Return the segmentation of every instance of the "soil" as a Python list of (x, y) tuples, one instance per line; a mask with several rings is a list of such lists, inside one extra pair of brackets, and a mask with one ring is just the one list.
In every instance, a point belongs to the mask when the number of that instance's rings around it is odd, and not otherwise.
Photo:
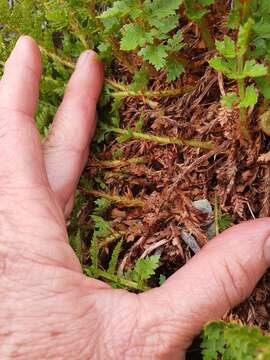
[[(120, 108), (121, 128), (133, 128), (143, 113), (143, 132), (159, 136), (167, 136), (184, 140), (195, 139), (202, 141), (210, 141), (216, 145), (212, 151), (184, 145), (169, 144), (165, 145), (140, 139), (130, 139), (122, 143), (117, 142), (114, 136), (108, 138), (97, 151), (93, 151), (89, 160), (86, 175), (89, 179), (98, 178), (102, 182), (106, 192), (127, 199), (139, 199), (141, 204), (113, 202), (106, 213), (106, 218), (112, 222), (115, 233), (124, 234), (125, 240), (119, 266), (123, 269), (132, 266), (135, 260), (143, 254), (151, 255), (158, 252), (161, 256), (161, 265), (157, 275), (163, 274), (167, 277), (185, 264), (194, 254), (181, 237), (181, 227), (185, 227), (196, 239), (200, 248), (209, 241), (205, 230), (209, 223), (209, 218), (193, 206), (193, 201), (206, 198), (215, 208), (217, 197), (222, 212), (230, 214), (235, 224), (251, 219), (270, 215), (270, 171), (269, 167), (270, 155), (270, 140), (258, 127), (258, 120), (260, 104), (248, 114), (250, 137), (248, 141), (243, 139), (239, 129), (239, 113), (237, 109), (228, 110), (220, 105), (220, 94), (236, 89), (236, 83), (227, 80), (209, 67), (207, 60), (213, 56), (213, 50), (209, 50), (199, 36), (197, 26), (184, 23), (182, 29), (186, 42), (194, 44), (183, 55), (189, 64), (184, 75), (177, 81), (169, 84), (169, 88), (176, 89), (191, 86), (193, 90), (181, 96), (145, 99), (144, 97), (128, 97), (122, 100)], [(227, 315), (227, 319), (234, 319), (250, 325), (258, 325), (268, 333), (270, 329), (270, 272), (263, 278), (250, 298)], [(114, 62), (111, 80), (129, 83), (133, 76), (123, 63)], [(168, 89), (165, 72), (153, 75), (149, 88), (154, 91)], [(89, 221), (96, 197), (88, 194), (88, 203), (80, 212), (80, 222), (85, 223)], [(217, 14), (207, 21), (219, 37), (224, 32), (222, 20)], [(115, 242), (104, 245), (103, 258), (105, 263)], [(88, 247), (91, 232), (83, 239)], [(110, 162), (116, 153), (121, 154), (114, 163)], [(136, 67), (136, 59), (131, 58), (127, 60)], [(137, 163), (132, 163), (129, 159), (140, 158)]]

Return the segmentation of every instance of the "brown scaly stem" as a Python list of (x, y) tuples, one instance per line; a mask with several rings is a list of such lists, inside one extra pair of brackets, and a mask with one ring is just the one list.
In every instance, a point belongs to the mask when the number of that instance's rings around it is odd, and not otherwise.
[(134, 164), (140, 164), (145, 162), (145, 158), (143, 157), (135, 157), (125, 160), (111, 160), (97, 161), (90, 164), (90, 166), (95, 166), (103, 168), (112, 168), (117, 167), (126, 166)]
[(139, 291), (145, 291), (150, 289), (136, 282), (128, 280), (122, 277), (115, 275), (109, 274), (108, 272), (98, 269), (96, 271), (96, 276), (101, 278), (112, 282), (120, 285), (121, 286)]
[(145, 206), (145, 202), (141, 200), (137, 199), (132, 199), (122, 196), (116, 195), (101, 191), (96, 190), (86, 189), (83, 188), (82, 190), (87, 194), (91, 195), (95, 197), (102, 197), (114, 203), (119, 203), (124, 205), (127, 207), (143, 207)]
[(47, 56), (53, 60), (58, 62), (63, 65), (73, 70), (75, 69), (75, 63), (71, 60), (65, 59), (58, 55), (54, 53), (53, 53), (45, 48), (41, 45), (39, 43), (39, 47), (41, 52), (42, 53)]
[[(246, 138), (250, 136), (248, 136), (247, 123), (247, 109), (245, 108), (240, 108), (240, 128), (242, 135)], [(238, 82), (238, 87), (239, 95), (241, 100), (244, 99), (245, 95), (245, 83), (244, 79), (239, 79)], [(243, 65), (244, 59), (243, 61), (243, 56), (239, 56), (238, 59), (238, 71), (240, 74), (243, 70)]]
[(102, 173), (104, 178), (110, 178), (121, 179), (127, 176), (128, 173), (127, 172), (123, 172), (107, 171), (103, 171)]
[[(246, 20), (247, 11), (246, 5), (245, 7), (246, 0), (234, 0), (233, 3), (233, 8), (235, 12), (236, 10), (239, 16), (239, 20), (241, 24), (242, 23)], [(248, 2), (251, 0), (247, 0)]]
[(137, 132), (135, 131), (122, 129), (118, 128), (111, 127), (107, 129), (109, 130), (109, 131), (117, 133), (121, 135), (129, 135), (133, 138), (137, 139), (141, 139), (147, 141), (157, 142), (157, 143), (166, 145), (170, 144), (181, 145), (189, 145), (189, 146), (203, 149), (210, 150), (214, 149), (215, 145), (211, 142), (203, 142), (195, 139), (187, 140), (171, 137), (162, 136), (158, 136), (146, 133)]
[(217, 193), (215, 191), (215, 206), (214, 211), (215, 227), (215, 232), (216, 234), (214, 235), (218, 236), (220, 231), (219, 230), (219, 198)]
[(242, 21), (246, 21), (250, 13), (250, 5), (251, 1), (249, 0), (241, 0), (241, 4), (242, 8), (241, 15)]
[(106, 82), (112, 86), (119, 91), (111, 94), (114, 97), (138, 97), (157, 98), (170, 97), (179, 96), (188, 93), (192, 92), (195, 88), (192, 86), (187, 86), (175, 89), (173, 89), (154, 91), (149, 90), (147, 91), (137, 91), (137, 92), (129, 90), (128, 86), (120, 83), (116, 81), (110, 79), (106, 79)]
[(109, 236), (104, 240), (98, 243), (98, 248), (100, 249), (104, 248), (108, 246), (112, 243), (121, 238), (127, 235), (127, 232), (122, 231), (120, 232), (115, 232), (111, 235)]
[[(247, 122), (247, 109), (245, 108), (240, 108), (239, 115), (240, 113), (240, 130), (242, 134), (245, 139), (250, 139), (250, 135)], [(237, 61), (237, 68), (238, 74), (242, 74), (243, 72), (245, 60), (245, 54), (244, 54), (239, 51), (238, 50)], [(241, 101), (245, 98), (246, 89), (245, 84), (245, 79), (240, 79), (238, 81), (237, 80), (239, 96)], [(252, 22), (249, 22), (248, 35), (251, 33)]]
[[(85, 37), (85, 36), (82, 32), (79, 26), (78, 21), (76, 17), (73, 12), (70, 12), (69, 17), (70, 21), (70, 25), (73, 31), (74, 31), (74, 35), (80, 40), (83, 45), (85, 49), (88, 49), (92, 46), (89, 46), (88, 42)], [(92, 45), (93, 47), (93, 44)]]
[(198, 27), (202, 38), (208, 49), (209, 50), (214, 50), (215, 48), (215, 43), (210, 32), (207, 24), (204, 18), (202, 18), (198, 20), (197, 19), (196, 23)]
[(180, 96), (184, 94), (189, 93), (194, 89), (194, 87), (188, 86), (185, 87), (177, 89), (166, 90), (160, 91), (140, 91), (136, 92), (127, 90), (128, 91), (116, 92), (110, 94), (114, 97), (118, 97), (122, 98), (127, 97), (137, 97), (156, 98), (173, 97)]
[(89, 9), (90, 13), (92, 16), (92, 17), (96, 17), (97, 13), (96, 15), (96, 0), (92, 0), (89, 5)]

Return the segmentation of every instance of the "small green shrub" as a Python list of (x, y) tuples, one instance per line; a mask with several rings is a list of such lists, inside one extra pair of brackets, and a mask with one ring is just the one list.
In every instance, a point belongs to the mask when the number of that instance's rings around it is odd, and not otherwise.
[[(103, 24), (105, 31), (105, 37), (102, 46), (107, 49), (106, 44), (110, 44), (112, 52), (115, 48), (115, 41), (122, 51), (134, 51), (146, 62), (154, 66), (157, 71), (166, 68), (168, 81), (175, 80), (184, 70), (183, 66), (178, 59), (178, 55), (180, 51), (184, 46), (182, 33), (179, 29), (173, 36), (171, 33), (178, 25), (179, 21), (179, 16), (176, 12), (183, 0), (165, 0), (143, 1), (137, 0), (125, 1), (124, 0), (114, 2), (112, 7), (108, 9), (99, 16)], [(146, 76), (146, 67), (142, 67), (140, 71)], [(114, 38), (113, 33), (120, 34), (120, 39)]]
[(219, 55), (210, 60), (209, 63), (214, 69), (223, 73), (226, 77), (237, 81), (238, 88), (238, 92), (229, 92), (221, 98), (221, 102), (229, 108), (237, 105), (240, 112), (240, 126), (242, 133), (245, 137), (249, 137), (247, 119), (247, 110), (258, 103), (259, 95), (262, 95), (266, 101), (270, 99), (269, 57), (270, 46), (269, 39), (270, 3), (264, 0), (254, 0), (242, 1), (236, 0), (228, 20), (228, 27), (238, 31), (238, 35), (236, 41), (226, 34), (223, 41), (216, 40), (216, 45)]

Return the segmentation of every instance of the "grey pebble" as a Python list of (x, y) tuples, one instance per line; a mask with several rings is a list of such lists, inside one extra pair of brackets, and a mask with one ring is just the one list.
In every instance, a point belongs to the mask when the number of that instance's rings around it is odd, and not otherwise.
[[(211, 220), (213, 215), (213, 211), (212, 207), (210, 203), (207, 199), (200, 199), (202, 200), (197, 200), (193, 202), (193, 206), (198, 210), (208, 215), (209, 220), (211, 221), (205, 230), (207, 237), (210, 241), (214, 236), (215, 238), (215, 223)], [(181, 237), (182, 239), (189, 248), (195, 253), (199, 252), (200, 250), (200, 246), (199, 246), (197, 241), (194, 236), (189, 233), (184, 227), (181, 231)]]

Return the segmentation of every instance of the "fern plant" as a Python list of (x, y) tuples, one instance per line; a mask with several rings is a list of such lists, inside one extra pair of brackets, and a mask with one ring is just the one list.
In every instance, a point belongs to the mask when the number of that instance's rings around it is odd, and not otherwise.
[[(177, 30), (181, 18), (179, 15), (179, 7), (183, 5), (188, 18), (197, 23), (200, 29), (207, 46), (212, 48), (214, 45), (209, 29), (203, 21), (203, 17), (207, 12), (207, 7), (215, 2), (215, 0), (197, 0), (196, 2), (188, 0), (121, 0), (114, 2), (112, 6), (102, 13), (99, 17), (103, 24), (104, 28), (104, 41), (98, 46), (104, 59), (107, 57), (109, 52), (132, 51), (136, 53), (141, 59), (154, 66), (157, 71), (165, 69), (167, 73), (167, 80), (170, 81), (176, 80), (184, 71), (184, 61), (181, 56), (180, 51), (185, 47), (183, 36), (180, 30)], [(147, 78), (147, 68), (142, 61), (142, 65), (135, 78), (136, 83), (139, 78)], [(132, 69), (131, 65), (127, 64), (133, 73), (136, 69)], [(119, 38), (112, 34), (121, 34)]]
[[(219, 55), (210, 61), (211, 66), (222, 73), (228, 78), (236, 81), (239, 91), (227, 94), (221, 101), (229, 107), (235, 106), (239, 107), (243, 136), (248, 136), (247, 111), (258, 102), (260, 93), (265, 100), (262, 109), (266, 107), (270, 98), (269, 58), (270, 54), (270, 0), (234, 0), (228, 23), (228, 34), (222, 39), (214, 43), (210, 29), (207, 25), (208, 15), (214, 0), (28, 0), (13, 1), (0, 0), (0, 76), (4, 64), (19, 35), (24, 34), (32, 35), (39, 44), (43, 57), (44, 75), (42, 79), (39, 109), (37, 116), (37, 124), (41, 133), (45, 135), (64, 92), (65, 86), (80, 53), (87, 48), (97, 49), (100, 55), (108, 64), (116, 62), (126, 69), (125, 78), (118, 81), (110, 78), (110, 66), (106, 68), (107, 74), (105, 90), (101, 107), (105, 106), (110, 121), (102, 121), (98, 140), (103, 140), (106, 136), (114, 134), (119, 142), (135, 139), (161, 144), (187, 145), (207, 150), (213, 149), (215, 145), (211, 142), (154, 135), (150, 132), (144, 131), (144, 119), (143, 115), (138, 118), (134, 127), (122, 128), (119, 113), (122, 99), (138, 97), (152, 109), (156, 109), (159, 99), (179, 96), (193, 90), (192, 86), (179, 87), (154, 90), (148, 87), (159, 72), (166, 72), (168, 82), (177, 79), (183, 72), (186, 64), (182, 54), (185, 47), (190, 47), (179, 29), (189, 21), (196, 25), (208, 49), (211, 50), (216, 46)], [(130, 270), (120, 273), (118, 267), (124, 242), (123, 234), (116, 233), (105, 215), (112, 203), (120, 203), (127, 207), (145, 207), (144, 201), (111, 194), (101, 178), (97, 176), (93, 180), (95, 188), (84, 183), (84, 193), (97, 197), (96, 206), (91, 216), (90, 225), (78, 226), (76, 216), (83, 201), (81, 197), (77, 200), (77, 208), (71, 220), (72, 233), (71, 242), (80, 259), (91, 258), (84, 266), (85, 273), (96, 278), (103, 279), (115, 287), (122, 287), (139, 291), (147, 290), (151, 277), (155, 274), (159, 264), (159, 256), (152, 256), (137, 260)], [(263, 337), (258, 331), (220, 322), (209, 325), (205, 328), (203, 346), (205, 359), (210, 360), (222, 356), (226, 359), (239, 359), (237, 352), (245, 359), (253, 358), (264, 359), (269, 358), (268, 338)], [(118, 241), (105, 268), (101, 260), (102, 246)], [(217, 211), (218, 231), (226, 228), (230, 221), (227, 215)], [(83, 248), (82, 240), (85, 230), (93, 234), (90, 249)], [(126, 161), (140, 163), (144, 161), (143, 157), (125, 160), (118, 160), (122, 152), (118, 152), (113, 161)], [(270, 129), (268, 115), (263, 130)], [(165, 281), (165, 277), (160, 275), (160, 285)]]
[(237, 80), (238, 92), (229, 92), (221, 98), (221, 102), (229, 108), (232, 108), (235, 104), (239, 108), (240, 118), (240, 128), (244, 137), (249, 138), (247, 119), (247, 113), (248, 109), (253, 107), (257, 104), (260, 91), (266, 100), (270, 100), (270, 89), (268, 61), (266, 56), (267, 52), (265, 26), (267, 19), (269, 22), (270, 11), (269, 2), (253, 0), (248, 0), (244, 2), (235, 1), (229, 21), (230, 28), (238, 28), (238, 36), (236, 42), (226, 34), (223, 41), (216, 40), (216, 45), (219, 55), (209, 61), (210, 65), (216, 70), (224, 74), (227, 78)]
[(99, 279), (103, 279), (113, 287), (116, 288), (126, 288), (135, 291), (141, 292), (145, 291), (149, 289), (147, 282), (153, 275), (155, 275), (156, 271), (159, 266), (159, 256), (153, 255), (136, 261), (134, 267), (125, 272), (121, 274), (117, 271), (117, 267), (122, 244), (121, 240), (117, 245), (116, 245), (112, 253), (110, 261), (107, 270), (105, 270), (99, 267), (99, 252), (96, 234), (94, 234), (92, 239), (90, 251), (91, 260), (92, 264), (84, 267), (84, 272), (89, 276), (93, 278)]
[(270, 357), (270, 337), (262, 335), (259, 329), (255, 327), (251, 328), (234, 323), (226, 323), (221, 321), (217, 321), (208, 324), (204, 329), (202, 347), (203, 360), (216, 360), (220, 358), (226, 360), (268, 360)]
[(100, 244), (102, 240), (108, 238), (109, 235), (113, 233), (113, 230), (109, 221), (105, 220), (103, 216), (110, 205), (109, 201), (103, 198), (96, 199), (96, 207), (92, 216), (91, 216), (93, 227), (93, 232), (90, 249), (91, 266), (84, 266), (84, 270), (87, 275), (99, 279), (104, 279), (114, 287), (119, 288), (123, 287), (139, 291), (143, 291), (147, 290), (147, 281), (154, 275), (156, 270), (159, 266), (159, 256), (155, 256), (155, 255), (137, 260), (133, 268), (123, 273), (119, 273), (117, 267), (122, 245), (122, 241), (119, 241), (112, 252), (107, 270), (102, 269), (100, 266), (100, 256), (101, 248)]
[[(135, 51), (144, 60), (155, 67), (156, 71), (166, 68), (167, 72), (167, 78), (169, 81), (174, 80), (183, 72), (184, 68), (179, 58), (179, 52), (184, 46), (182, 34), (180, 30), (171, 35), (172, 31), (177, 28), (179, 21), (179, 15), (176, 13), (183, 0), (156, 0), (152, 1), (148, 0), (144, 1), (136, 0), (124, 0), (114, 2), (112, 7), (103, 12), (99, 17), (103, 24), (105, 30), (105, 44), (106, 44), (110, 43), (111, 49), (115, 50), (115, 41), (119, 41), (111, 34), (120, 32), (119, 46), (121, 51)], [(99, 48), (101, 51), (109, 50), (103, 42)], [(146, 76), (146, 69), (142, 66), (141, 70)]]

